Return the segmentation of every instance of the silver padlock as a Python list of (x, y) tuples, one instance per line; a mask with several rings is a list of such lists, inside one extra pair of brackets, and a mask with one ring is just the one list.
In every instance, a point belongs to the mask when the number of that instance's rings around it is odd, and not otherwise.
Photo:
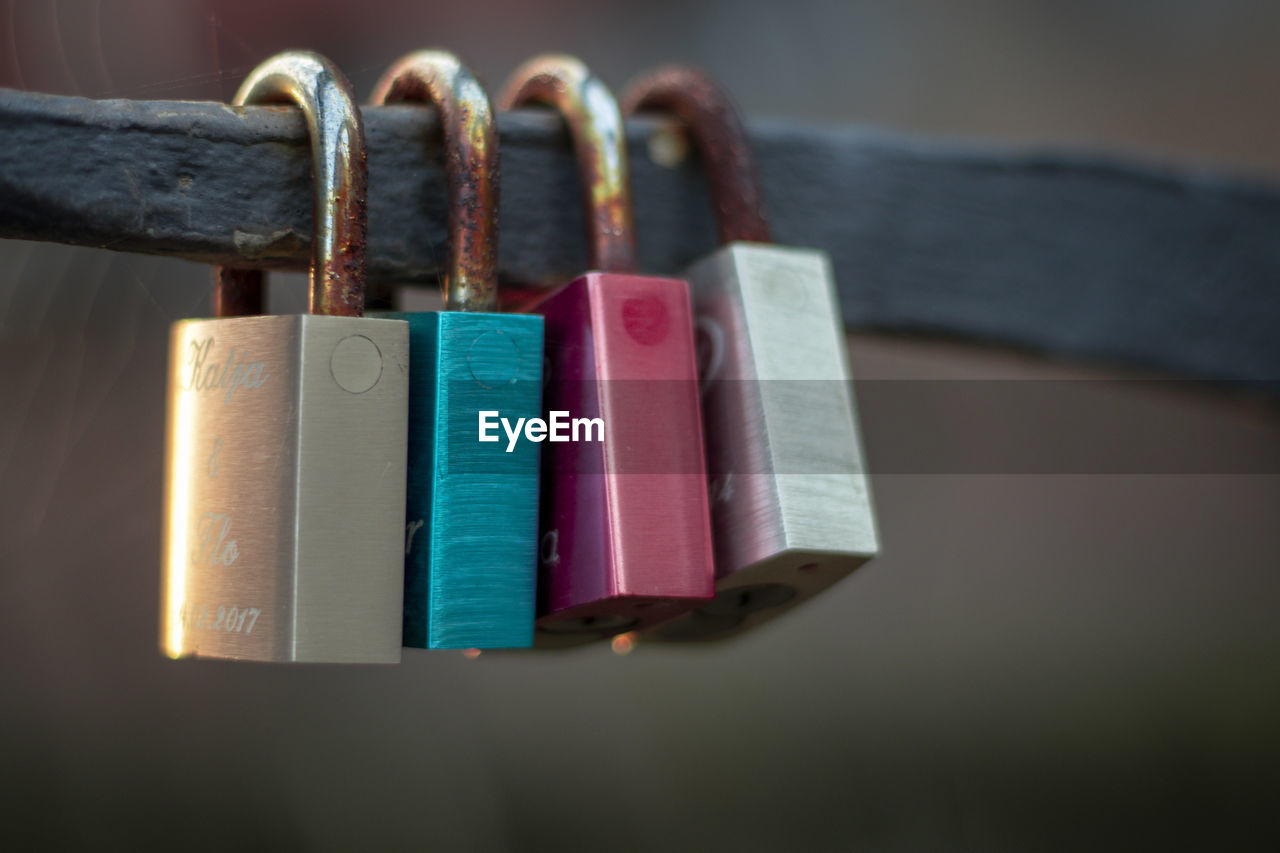
[(161, 648), (166, 655), (273, 661), (394, 663), (400, 660), (408, 397), (408, 325), (404, 321), (362, 318), (365, 280), (365, 152), (362, 122), (347, 79), (328, 60), (306, 51), (276, 55), (255, 69), (237, 93), (236, 104), (285, 100), (300, 105), (311, 135), (316, 180), (310, 315), (250, 316), (261, 311), (262, 273), (220, 269), (215, 296), (215, 319), (179, 321), (172, 328), (169, 371), (164, 584), (161, 601)]
[(692, 69), (676, 66), (657, 70), (634, 83), (623, 101), (628, 112), (657, 110), (678, 116), (699, 150), (713, 197), (721, 248), (684, 272), (692, 290), (696, 317), (716, 573), (716, 599), (692, 612), (644, 632), (644, 639), (687, 641), (729, 637), (811, 598), (877, 554), (878, 537), (860, 440), (845, 340), (828, 257), (824, 252), (771, 245), (745, 133), (729, 99), (709, 78)]

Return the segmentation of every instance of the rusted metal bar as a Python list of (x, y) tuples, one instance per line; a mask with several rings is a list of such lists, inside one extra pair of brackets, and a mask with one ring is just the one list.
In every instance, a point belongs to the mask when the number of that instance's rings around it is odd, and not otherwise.
[[(1028, 153), (923, 141), (847, 127), (810, 127), (759, 121), (747, 125), (775, 241), (830, 251), (846, 321), (852, 326), (957, 336), (1025, 347), (1056, 355), (1153, 366), (1175, 374), (1259, 382), (1280, 376), (1280, 189), (1231, 179), (1072, 153)], [(308, 138), (296, 109), (183, 102), (101, 101), (0, 90), (0, 237), (51, 241), (189, 258), (203, 263), (305, 269), (310, 256), (311, 186)], [(365, 108), (369, 169), (369, 269), (371, 282), (434, 282), (446, 265), (446, 189), (436, 112), (412, 105)], [(529, 110), (499, 115), (502, 165), (500, 275), (526, 282), (550, 283), (581, 271), (587, 264), (577, 170), (561, 119), (549, 111)], [(672, 169), (649, 157), (649, 137), (670, 125), (641, 117), (627, 123), (641, 269), (657, 274), (676, 272), (713, 245), (716, 233), (703, 177), (692, 154)]]

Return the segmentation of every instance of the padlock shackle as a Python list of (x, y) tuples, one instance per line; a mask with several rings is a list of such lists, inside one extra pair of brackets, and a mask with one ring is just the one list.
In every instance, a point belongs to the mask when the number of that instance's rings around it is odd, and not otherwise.
[[(363, 314), (365, 295), (366, 215), (367, 168), (363, 125), (356, 99), (345, 75), (328, 59), (310, 51), (288, 51), (269, 58), (251, 71), (234, 98), (234, 105), (293, 103), (301, 109), (308, 128), (312, 150), (314, 182), (310, 309), (311, 313), (357, 317)], [(219, 270), (214, 303), (217, 316), (261, 313), (261, 275), (258, 271)]]
[(388, 69), (375, 86), (370, 102), (379, 104), (408, 101), (424, 101), (437, 107), (444, 136), (448, 203), (449, 262), (446, 274), (445, 305), (446, 310), (491, 312), (497, 309), (497, 280), (499, 165), (497, 134), (489, 98), (473, 73), (450, 52), (426, 50), (405, 55)]
[(510, 77), (499, 100), (503, 110), (537, 103), (556, 109), (565, 120), (574, 144), (582, 187), (588, 236), (590, 269), (608, 272), (633, 272), (637, 269), (633, 215), (627, 163), (625, 128), (615, 99), (603, 82), (575, 57), (558, 54), (537, 56), (522, 65)]
[(739, 241), (771, 243), (751, 151), (741, 119), (727, 93), (703, 72), (690, 66), (670, 65), (646, 73), (628, 87), (623, 99), (623, 110), (628, 115), (639, 112), (669, 113), (678, 118), (694, 141), (705, 171), (713, 204), (719, 242), (723, 244)]

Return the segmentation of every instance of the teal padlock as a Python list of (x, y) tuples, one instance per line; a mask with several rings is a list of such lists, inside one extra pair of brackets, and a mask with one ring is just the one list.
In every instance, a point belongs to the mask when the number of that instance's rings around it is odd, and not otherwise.
[(443, 311), (381, 315), (408, 321), (410, 333), (410, 396), (403, 645), (420, 648), (511, 648), (532, 646), (538, 540), (539, 444), (510, 434), (510, 425), (528, 423), (541, 415), (544, 320), (539, 315), (497, 313), (497, 138), (488, 97), (471, 72), (450, 53), (423, 50), (400, 59), (380, 80), (371, 99), (378, 104), (409, 100), (428, 101), (437, 107), (444, 138), (448, 190), (450, 253)]

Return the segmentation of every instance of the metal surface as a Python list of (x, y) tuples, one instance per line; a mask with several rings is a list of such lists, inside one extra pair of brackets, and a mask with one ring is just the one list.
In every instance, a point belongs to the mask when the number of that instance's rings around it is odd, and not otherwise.
[(266, 276), (262, 270), (221, 267), (214, 271), (214, 289), (211, 308), (213, 316), (228, 317), (262, 314), (265, 303), (264, 289)]
[(561, 645), (608, 636), (668, 618), (713, 595), (712, 560), (696, 371), (687, 284), (678, 280), (590, 272), (548, 298), (538, 309), (546, 319), (549, 380), (544, 391), (544, 409), (603, 420), (603, 442), (548, 443), (544, 448), (539, 597), (539, 646)]
[[(935, 140), (853, 126), (819, 126), (757, 119), (747, 125), (775, 240), (827, 250), (832, 259), (844, 319), (850, 326), (1004, 343), (1068, 359), (1144, 365), (1181, 376), (1262, 382), (1280, 377), (1280, 240), (1280, 191), (1264, 181), (1242, 181), (1208, 169), (1155, 167), (1137, 158), (1083, 151), (1025, 149)], [(296, 109), (171, 101), (93, 100), (0, 90), (0, 237), (87, 245), (243, 267), (305, 269), (311, 253), (311, 156), (305, 124)], [(558, 286), (586, 268), (579, 181), (562, 119), (543, 109), (498, 115), (503, 164), (501, 273), (524, 281)], [(445, 208), (421, 201), (444, 196), (443, 164), (423, 155), (423, 146), (440, 132), (434, 111), (394, 105), (367, 109), (371, 281), (437, 283), (448, 254)], [(640, 117), (626, 123), (640, 253), (647, 271), (675, 275), (706, 252), (715, 232), (703, 176), (692, 156), (674, 169), (647, 156), (650, 137), (671, 134), (671, 121)]]
[(408, 344), (406, 324), (385, 320), (296, 315), (184, 321), (174, 324), (170, 350), (164, 586), (162, 594), (162, 651), (171, 656), (219, 657), (266, 661), (394, 663), (400, 656)]
[(497, 443), (478, 442), (478, 413), (490, 410), (514, 422), (540, 415), (543, 360), (543, 320), (541, 316), (458, 312), (424, 312), (381, 315), (408, 321), (411, 351), (403, 644), (415, 648), (512, 648), (532, 645), (538, 533), (539, 444), (520, 440), (508, 453), (508, 439), (499, 427)]
[(497, 283), (499, 166), (497, 136), (488, 96), (472, 72), (453, 55), (442, 51), (421, 51), (405, 56), (385, 72), (376, 85), (370, 100), (376, 104), (423, 100), (436, 106), (443, 132), (448, 198), (449, 259), (445, 273), (445, 308), (452, 311), (495, 311), (497, 303)]
[(770, 246), (750, 149), (740, 120), (726, 93), (706, 75), (685, 66), (670, 66), (647, 74), (631, 86), (626, 99), (629, 110), (653, 109), (674, 113), (693, 136), (708, 181), (720, 239), (727, 246), (687, 271), (697, 315), (716, 563), (717, 599), (678, 623), (660, 626), (653, 633), (660, 638), (690, 640), (729, 636), (802, 601), (841, 578), (878, 552), (877, 535), (855, 411), (841, 320), (828, 258), (823, 253)]
[(706, 440), (717, 578), (715, 601), (681, 619), (653, 628), (651, 638), (685, 641), (728, 637), (796, 606), (844, 577), (878, 552), (878, 536), (860, 438), (842, 329), (831, 283), (829, 261), (821, 252), (736, 242), (695, 265), (687, 272), (697, 313)]
[(659, 112), (675, 115), (693, 139), (710, 189), (719, 242), (725, 244), (736, 241), (772, 243), (763, 208), (763, 204), (745, 128), (734, 106), (722, 89), (701, 71), (687, 66), (674, 65), (660, 68), (644, 75), (631, 84), (621, 99), (624, 113)]
[(617, 104), (606, 86), (581, 61), (567, 55), (543, 55), (528, 61), (512, 73), (500, 98), (504, 110), (534, 104), (550, 105), (561, 114), (570, 132), (580, 175), (589, 249), (588, 267), (593, 270), (616, 272), (632, 272), (636, 270), (635, 238), (626, 146), (626, 132)]
[(536, 646), (572, 645), (640, 627), (687, 609), (712, 594), (713, 571), (688, 285), (683, 281), (626, 275), (636, 264), (625, 132), (618, 107), (607, 87), (574, 57), (550, 55), (532, 59), (514, 72), (500, 101), (508, 108), (528, 103), (550, 104), (561, 113), (570, 132), (578, 164), (593, 271), (569, 283), (533, 308), (546, 319), (547, 380), (543, 394), (548, 421), (557, 410), (571, 418), (600, 419), (603, 442), (546, 443), (543, 456)]
[[(356, 108), (345, 81), (327, 60), (308, 53), (288, 53), (267, 60), (241, 87), (244, 100), (286, 94), (302, 103), (313, 137), (315, 234), (310, 308), (327, 315), (225, 318), (179, 321), (172, 328), (169, 363), (163, 594), (161, 604), (161, 647), (167, 655), (298, 662), (398, 662), (401, 634), (409, 354), (408, 325), (402, 321), (361, 318), (365, 286), (364, 139)], [(260, 281), (234, 270), (220, 280), (214, 307), (247, 311), (261, 291)]]
[(444, 312), (387, 314), (409, 323), (411, 352), (408, 485), (405, 559), (404, 645), (419, 648), (522, 648), (532, 644), (536, 572), (539, 446), (526, 440), (510, 447), (500, 428), (495, 443), (478, 441), (479, 413), (491, 411), (515, 424), (540, 415), (544, 320), (536, 315), (493, 314), (497, 299), (497, 217), (498, 187), (496, 134), (487, 96), (467, 67), (450, 53), (423, 50), (402, 58), (385, 73), (375, 89), (374, 100), (415, 99), (437, 104), (442, 121), (449, 209), (449, 259)]
[[(363, 311), (366, 238), (367, 167), (362, 120), (349, 82), (339, 68), (323, 56), (305, 51), (291, 51), (275, 56), (256, 67), (241, 85), (234, 99), (236, 105), (285, 102), (297, 104), (306, 120), (311, 146), (314, 178), (312, 216), (313, 221), (310, 312), (320, 314), (359, 317)], [(215, 304), (221, 316), (261, 313), (261, 278), (234, 273), (219, 276)]]

